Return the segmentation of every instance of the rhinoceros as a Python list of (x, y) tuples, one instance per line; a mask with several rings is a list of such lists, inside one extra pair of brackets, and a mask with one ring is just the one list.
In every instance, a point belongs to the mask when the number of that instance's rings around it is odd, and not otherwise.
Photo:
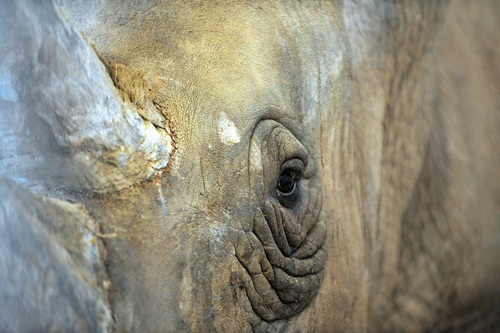
[(0, 14), (0, 332), (466, 332), (500, 329), (500, 99), (500, 4), (495, 1), (265, 1), (65, 1), (4, 0)]

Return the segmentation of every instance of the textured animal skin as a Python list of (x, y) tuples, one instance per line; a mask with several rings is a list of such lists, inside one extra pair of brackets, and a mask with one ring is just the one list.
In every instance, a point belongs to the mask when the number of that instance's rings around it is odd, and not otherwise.
[(486, 1), (176, 1), (8, 1), (0, 13), (0, 332), (56, 331), (109, 332), (476, 332), (500, 330), (500, 130), (500, 5), (496, 0)]

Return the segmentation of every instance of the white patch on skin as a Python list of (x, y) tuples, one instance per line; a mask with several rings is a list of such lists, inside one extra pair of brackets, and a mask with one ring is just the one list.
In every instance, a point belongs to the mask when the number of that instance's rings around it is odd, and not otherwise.
[(232, 145), (236, 143), (240, 142), (240, 134), (238, 129), (233, 122), (229, 119), (225, 113), (221, 112), (219, 115), (217, 126), (218, 126), (218, 134), (221, 142), (227, 145)]

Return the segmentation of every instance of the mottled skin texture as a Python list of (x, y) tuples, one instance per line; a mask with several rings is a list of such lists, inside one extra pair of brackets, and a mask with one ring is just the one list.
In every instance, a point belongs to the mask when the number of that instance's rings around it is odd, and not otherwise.
[[(500, 155), (498, 145), (500, 139), (499, 2), (369, 1), (322, 2), (170, 1), (144, 1), (138, 4), (112, 0), (86, 4), (65, 0), (60, 3), (95, 47), (126, 104), (132, 104), (144, 118), (155, 118), (142, 109), (152, 107), (165, 119), (176, 145), (168, 167), (160, 171), (155, 178), (123, 189), (92, 195), (73, 194), (71, 199), (82, 204), (104, 235), (106, 273), (111, 285), (105, 291), (110, 301), (115, 331), (156, 332), (377, 332), (478, 331), (499, 328)], [(279, 193), (280, 174), (289, 169), (298, 171), (297, 192), (288, 197)]]

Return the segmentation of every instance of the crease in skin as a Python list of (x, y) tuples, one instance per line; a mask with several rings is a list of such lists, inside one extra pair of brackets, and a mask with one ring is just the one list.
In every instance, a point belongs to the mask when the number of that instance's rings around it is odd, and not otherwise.
[[(277, 246), (264, 218), (257, 218), (255, 220), (255, 225), (254, 232), (264, 248), (265, 252), (269, 259), (273, 264), (275, 266), (285, 269), (290, 275), (301, 276), (318, 273), (323, 269), (321, 258), (314, 258), (317, 248), (311, 248), (312, 252), (306, 253), (306, 250), (303, 250), (303, 258), (299, 258), (287, 256), (282, 253)], [(319, 230), (320, 232), (325, 230)]]
[[(286, 210), (280, 210), (281, 217), (284, 222), (285, 235), (292, 252), (299, 246), (302, 241), (301, 234), (301, 226), (297, 219), (290, 211)], [(286, 254), (290, 255), (291, 253)]]
[[(285, 255), (290, 255), (291, 251), (285, 232), (284, 227), (283, 217), (278, 206), (270, 204), (270, 205), (264, 205), (263, 210), (267, 218), (268, 224), (276, 229), (271, 229), (272, 234), (275, 240), (278, 247)], [(267, 207), (271, 206), (271, 208)]]
[(310, 300), (315, 295), (315, 291), (319, 286), (320, 278), (316, 273), (299, 278), (291, 276), (279, 268), (275, 268), (276, 281), (275, 288), (281, 300), (285, 303), (297, 303), (299, 307), (301, 303), (303, 307), (309, 303), (303, 302)]
[(305, 259), (312, 254), (313, 255), (320, 249), (326, 237), (326, 227), (324, 221), (318, 221), (315, 227), (310, 231), (301, 245), (297, 250), (291, 256), (299, 259)]
[(292, 253), (291, 257), (296, 257), (300, 259), (304, 259), (308, 257), (310, 253), (315, 253), (322, 245), (326, 236), (326, 226), (320, 218), (320, 214), (322, 209), (323, 203), (320, 195), (315, 201), (314, 209), (306, 211), (309, 213), (304, 215), (304, 220), (311, 221), (311, 225), (307, 225), (304, 227), (302, 232), (305, 232), (305, 234), (302, 238), (302, 242), (296, 250)]
[(323, 191), (315, 191), (307, 197), (308, 202), (304, 205), (309, 208), (299, 214), (297, 220), (301, 225), (301, 238), (303, 241), (307, 234), (311, 229), (314, 224), (318, 219), (323, 206), (323, 201), (321, 196)]

